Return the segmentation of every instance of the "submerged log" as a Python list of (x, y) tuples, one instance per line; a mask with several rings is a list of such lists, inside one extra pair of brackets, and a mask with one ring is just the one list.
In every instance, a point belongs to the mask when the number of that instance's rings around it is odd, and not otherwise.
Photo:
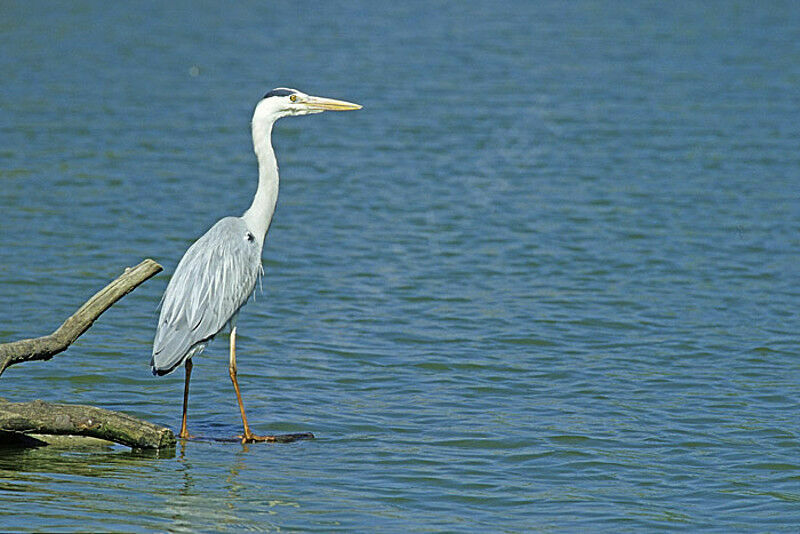
[[(291, 443), (302, 440), (310, 440), (315, 439), (314, 433), (304, 432), (302, 433), (277, 434), (272, 437), (275, 439), (256, 442), (259, 443)], [(213, 438), (197, 438), (200, 439), (208, 439), (219, 442), (242, 443), (242, 435), (231, 438), (221, 438), (217, 437)]]
[[(172, 430), (138, 419), (126, 414), (85, 405), (54, 404), (37, 400), (32, 402), (22, 403), (0, 402), (0, 439), (11, 442), (13, 438), (21, 442), (36, 446), (39, 439), (28, 435), (63, 435), (86, 436), (105, 440), (139, 449), (160, 449), (174, 447), (177, 441)], [(4, 433), (11, 434), (2, 439)]]
[(116, 302), (139, 285), (161, 271), (162, 267), (152, 259), (146, 259), (134, 268), (126, 268), (125, 272), (89, 299), (53, 333), (42, 337), (0, 344), (0, 376), (9, 366), (28, 361), (46, 360), (63, 351), (91, 326), (98, 317)]

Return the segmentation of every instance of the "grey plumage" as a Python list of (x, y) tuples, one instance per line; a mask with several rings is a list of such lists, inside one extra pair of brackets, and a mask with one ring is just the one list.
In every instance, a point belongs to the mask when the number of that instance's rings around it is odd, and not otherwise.
[(280, 118), (320, 113), (324, 111), (342, 111), (360, 109), (358, 104), (327, 98), (311, 96), (294, 89), (280, 87), (268, 92), (255, 108), (251, 124), (254, 151), (258, 161), (258, 185), (251, 205), (241, 217), (227, 217), (220, 220), (189, 248), (177, 266), (164, 295), (152, 352), (151, 369), (154, 375), (166, 375), (185, 363), (183, 417), (179, 437), (189, 439), (186, 423), (189, 385), (193, 364), (192, 359), (227, 325), (231, 326), (229, 358), (229, 375), (235, 390), (244, 428), (241, 442), (274, 441), (274, 436), (256, 436), (249, 429), (237, 379), (235, 321), (239, 311), (249, 298), (263, 270), (261, 262), (261, 251), (276, 207), (279, 185), (278, 167), (271, 141), (273, 124)]
[(230, 322), (235, 319), (236, 313), (246, 303), (263, 271), (261, 263), (261, 247), (240, 217), (227, 217), (220, 220), (190, 247), (178, 265), (164, 295), (152, 354), (151, 367), (153, 374), (162, 375), (169, 373), (189, 358), (203, 351), (206, 344)]

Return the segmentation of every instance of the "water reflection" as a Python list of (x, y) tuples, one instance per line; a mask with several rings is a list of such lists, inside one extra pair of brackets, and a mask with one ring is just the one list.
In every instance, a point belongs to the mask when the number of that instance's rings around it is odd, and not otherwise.
[(115, 477), (121, 469), (134, 469), (138, 466), (152, 465), (154, 459), (171, 459), (175, 457), (175, 449), (157, 450), (131, 450), (126, 447), (111, 445), (100, 447), (93, 445), (82, 448), (64, 448), (53, 446), (46, 446), (33, 449), (0, 449), (0, 477), (19, 477), (27, 473), (48, 472), (96, 477)]
[[(16, 512), (11, 523), (7, 518), (2, 526), (16, 530), (39, 530), (45, 517), (48, 528), (75, 528), (104, 530), (135, 521), (142, 512), (141, 508), (159, 499), (159, 489), (153, 487), (153, 478), (158, 472), (159, 459), (173, 459), (174, 451), (133, 451), (112, 446), (99, 451), (98, 447), (65, 449), (53, 446), (34, 449), (0, 450), (0, 497), (7, 506)], [(79, 510), (96, 518), (88, 521), (76, 521), (74, 510)], [(143, 522), (157, 522), (149, 511)], [(141, 499), (138, 508), (129, 504), (136, 499)], [(112, 514), (115, 518), (110, 520), (107, 514)]]
[[(280, 523), (276, 522), (280, 507), (287, 506), (299, 509), (299, 503), (266, 496), (270, 488), (258, 483), (257, 471), (253, 470), (252, 455), (257, 449), (270, 446), (266, 444), (249, 445), (245, 444), (221, 444), (215, 441), (195, 440), (183, 440), (179, 447), (178, 461), (181, 483), (175, 495), (166, 498), (165, 507), (171, 521), (169, 530), (179, 532), (193, 531), (200, 524), (213, 525), (217, 528), (236, 530), (274, 531), (280, 529)], [(204, 460), (214, 462), (214, 468), (219, 471), (209, 480), (209, 466), (204, 464)], [(228, 461), (220, 463), (220, 457)]]

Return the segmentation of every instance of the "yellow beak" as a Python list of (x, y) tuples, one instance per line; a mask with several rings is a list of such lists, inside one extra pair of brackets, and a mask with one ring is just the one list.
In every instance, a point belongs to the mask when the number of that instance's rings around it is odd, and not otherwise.
[(357, 104), (344, 101), (321, 97), (309, 96), (302, 103), (308, 108), (313, 110), (328, 111), (338, 111), (357, 110), (362, 108), (362, 106)]

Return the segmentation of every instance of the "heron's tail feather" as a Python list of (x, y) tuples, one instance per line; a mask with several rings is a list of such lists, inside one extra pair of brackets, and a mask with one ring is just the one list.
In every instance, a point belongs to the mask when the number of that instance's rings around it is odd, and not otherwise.
[(202, 352), (211, 339), (207, 339), (194, 343), (189, 332), (182, 333), (178, 331), (169, 332), (168, 329), (161, 329), (157, 332), (150, 364), (152, 373), (158, 376), (162, 376), (170, 373), (188, 359)]

